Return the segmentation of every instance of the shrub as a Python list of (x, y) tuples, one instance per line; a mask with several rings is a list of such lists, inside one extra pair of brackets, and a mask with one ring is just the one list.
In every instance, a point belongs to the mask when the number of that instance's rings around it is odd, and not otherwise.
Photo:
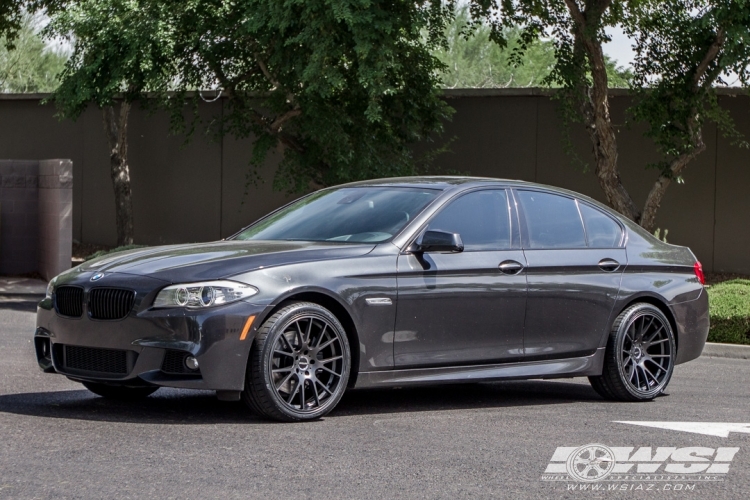
[(710, 316), (711, 325), (708, 338), (710, 342), (750, 344), (750, 280), (744, 279), (734, 279), (708, 287)]
[(94, 253), (86, 257), (85, 261), (91, 260), (99, 257), (113, 253), (142, 248), (146, 247), (146, 245), (126, 245), (118, 247), (108, 250), (101, 250)]

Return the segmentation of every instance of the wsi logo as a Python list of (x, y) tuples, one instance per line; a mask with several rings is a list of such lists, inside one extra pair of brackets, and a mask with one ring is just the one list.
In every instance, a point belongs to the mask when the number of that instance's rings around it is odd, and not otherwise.
[(657, 447), (654, 451), (653, 447), (610, 447), (599, 444), (589, 444), (581, 447), (558, 447), (554, 453), (542, 476), (542, 480), (551, 481), (571, 481), (584, 482), (607, 481), (678, 481), (682, 480), (699, 481), (722, 481), (724, 476), (729, 472), (729, 466), (740, 448), (734, 447), (709, 448), (705, 447)]

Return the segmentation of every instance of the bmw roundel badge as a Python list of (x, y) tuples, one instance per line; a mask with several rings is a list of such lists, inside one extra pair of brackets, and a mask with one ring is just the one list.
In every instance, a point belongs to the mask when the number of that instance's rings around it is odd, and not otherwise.
[(90, 281), (97, 281), (104, 277), (104, 273), (99, 272), (99, 273), (94, 274), (90, 279)]

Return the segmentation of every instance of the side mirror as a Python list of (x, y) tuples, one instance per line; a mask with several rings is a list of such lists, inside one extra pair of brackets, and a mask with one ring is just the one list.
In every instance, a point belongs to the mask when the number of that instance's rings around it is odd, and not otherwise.
[(464, 246), (459, 234), (436, 230), (427, 230), (416, 243), (411, 251), (420, 253), (427, 252), (448, 252), (455, 253), (464, 251)]

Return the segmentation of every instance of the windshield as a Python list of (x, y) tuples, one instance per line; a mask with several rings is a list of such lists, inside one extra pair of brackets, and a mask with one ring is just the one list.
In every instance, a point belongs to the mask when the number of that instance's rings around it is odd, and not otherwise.
[(372, 187), (351, 187), (320, 191), (298, 201), (262, 220), (238, 234), (234, 239), (245, 240), (289, 240), (364, 243), (375, 243), (389, 240), (420, 212), (439, 194), (439, 190), (420, 188)]

